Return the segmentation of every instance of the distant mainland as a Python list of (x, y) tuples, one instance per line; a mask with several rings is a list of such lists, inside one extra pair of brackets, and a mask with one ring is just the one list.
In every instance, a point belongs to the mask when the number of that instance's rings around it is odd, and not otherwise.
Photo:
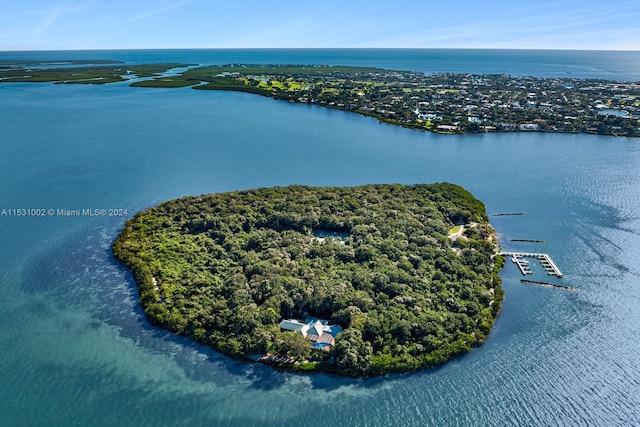
[(495, 132), (536, 132), (585, 133), (633, 137), (640, 137), (640, 83), (590, 79), (515, 77), (506, 75), (446, 74), (427, 75), (419, 72), (387, 70), (378, 68), (316, 65), (259, 65), (233, 64), (201, 67), (193, 64), (161, 64), (125, 65), (107, 61), (76, 61), (34, 61), (27, 63), (16, 61), (0, 61), (0, 83), (23, 82), (52, 82), (62, 84), (104, 84), (131, 80), (134, 87), (173, 88), (190, 87), (200, 90), (228, 90), (252, 93), (297, 103), (311, 104), (354, 112), (375, 118), (382, 122), (410, 128), (452, 134)]

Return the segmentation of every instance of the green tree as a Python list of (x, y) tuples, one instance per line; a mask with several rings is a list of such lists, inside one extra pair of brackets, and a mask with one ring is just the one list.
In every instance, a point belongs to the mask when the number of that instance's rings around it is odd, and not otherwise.
[(362, 338), (362, 334), (358, 329), (345, 329), (336, 339), (336, 341), (331, 351), (337, 366), (345, 372), (355, 375), (368, 374), (372, 353), (372, 348), (370, 342), (365, 342)]
[(282, 332), (277, 335), (273, 349), (276, 354), (282, 357), (292, 357), (297, 360), (306, 360), (309, 356), (312, 350), (310, 341), (297, 332)]

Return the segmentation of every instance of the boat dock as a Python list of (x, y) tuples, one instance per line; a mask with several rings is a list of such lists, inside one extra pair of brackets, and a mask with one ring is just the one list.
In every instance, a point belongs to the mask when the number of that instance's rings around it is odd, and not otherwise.
[(507, 257), (512, 257), (512, 261), (517, 264), (523, 275), (532, 274), (527, 261), (522, 258), (534, 258), (538, 259), (545, 270), (547, 274), (559, 277), (563, 277), (562, 273), (548, 254), (540, 253), (511, 252), (510, 252), (502, 252), (501, 255)]
[(514, 262), (518, 267), (522, 273), (524, 275), (533, 274), (529, 267), (529, 263), (521, 257), (516, 256), (512, 254), (512, 262)]

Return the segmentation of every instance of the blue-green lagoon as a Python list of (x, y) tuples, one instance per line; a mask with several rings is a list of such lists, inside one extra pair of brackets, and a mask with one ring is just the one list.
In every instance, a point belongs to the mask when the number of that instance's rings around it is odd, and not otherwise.
[[(372, 119), (343, 112), (276, 101), (249, 94), (171, 89), (134, 89), (122, 84), (83, 86), (40, 84), (0, 84), (0, 209), (118, 210), (116, 216), (0, 216), (0, 420), (2, 425), (178, 425), (309, 426), (342, 425), (640, 425), (640, 140), (624, 138), (533, 133), (444, 136), (383, 125)], [(548, 252), (564, 274), (563, 284), (580, 288), (577, 293), (519, 283), (520, 273), (510, 261), (502, 271), (505, 305), (485, 345), (437, 369), (371, 380), (356, 380), (278, 372), (266, 366), (230, 360), (214, 351), (149, 326), (137, 304), (137, 290), (129, 272), (111, 257), (110, 245), (128, 217), (139, 210), (178, 196), (278, 185), (353, 185), (369, 183), (416, 183), (443, 181), (461, 184), (486, 204), (489, 213), (526, 211), (526, 216), (498, 216), (491, 219), (505, 249)], [(511, 238), (542, 239), (544, 244), (510, 242)], [(542, 270), (534, 268), (533, 280), (549, 280)]]

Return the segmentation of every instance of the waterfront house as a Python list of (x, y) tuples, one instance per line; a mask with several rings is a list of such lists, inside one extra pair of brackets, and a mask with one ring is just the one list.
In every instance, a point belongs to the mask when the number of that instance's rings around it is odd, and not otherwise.
[(326, 350), (334, 345), (336, 336), (343, 330), (339, 325), (330, 325), (328, 321), (314, 318), (309, 318), (303, 323), (295, 319), (286, 319), (281, 321), (279, 326), (282, 331), (290, 331), (301, 334), (301, 335), (310, 340), (312, 347), (319, 348)]

